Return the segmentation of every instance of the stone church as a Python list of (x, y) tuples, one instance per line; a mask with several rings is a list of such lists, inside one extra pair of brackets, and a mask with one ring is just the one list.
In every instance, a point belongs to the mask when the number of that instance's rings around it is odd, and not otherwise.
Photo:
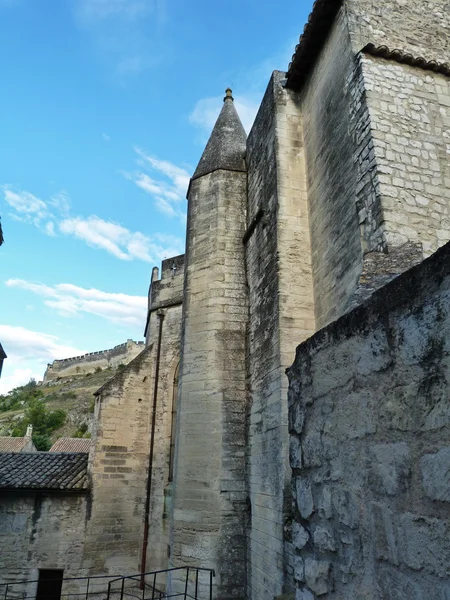
[[(89, 457), (53, 458), (56, 483), (1, 480), (0, 528), (2, 580), (36, 578), (39, 569), (64, 569), (64, 576), (143, 573), (172, 567), (195, 566), (214, 569), (213, 598), (267, 600), (296, 591), (296, 600), (323, 598), (338, 600), (448, 600), (450, 596), (450, 404), (448, 391), (450, 380), (450, 234), (450, 3), (446, 0), (317, 0), (287, 72), (273, 72), (250, 135), (246, 137), (229, 88), (213, 131), (189, 185), (186, 253), (154, 267), (149, 291), (145, 349), (96, 394), (96, 428)], [(176, 572), (167, 581), (167, 589), (178, 589)], [(62, 482), (66, 467), (72, 475)]]

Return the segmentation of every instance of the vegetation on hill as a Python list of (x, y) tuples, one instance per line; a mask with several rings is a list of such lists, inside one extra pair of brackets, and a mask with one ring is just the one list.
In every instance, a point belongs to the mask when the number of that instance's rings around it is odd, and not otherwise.
[(33, 426), (32, 440), (38, 450), (48, 450), (58, 437), (89, 437), (94, 409), (94, 392), (116, 373), (116, 369), (110, 369), (98, 370), (94, 373), (59, 378), (45, 385), (32, 380), (27, 384), (16, 388), (5, 395), (0, 395), (0, 436), (8, 435), (21, 437), (25, 435), (28, 424)]

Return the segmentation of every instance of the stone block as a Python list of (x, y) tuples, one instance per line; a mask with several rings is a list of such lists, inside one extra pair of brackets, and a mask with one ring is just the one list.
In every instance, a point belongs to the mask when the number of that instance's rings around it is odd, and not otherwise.
[(308, 589), (304, 588), (298, 588), (296, 591), (295, 596), (295, 600), (315, 600), (314, 595)]
[(336, 544), (333, 532), (329, 529), (318, 525), (314, 531), (313, 538), (315, 546), (317, 549), (323, 552), (328, 552), (326, 551), (335, 552), (336, 550)]
[(430, 499), (441, 501), (450, 502), (450, 447), (446, 447), (434, 454), (428, 454), (422, 457), (420, 463), (422, 474), (422, 483), (426, 494)]
[(294, 546), (298, 551), (304, 548), (308, 542), (310, 537), (308, 531), (304, 528), (298, 522), (294, 522), (292, 526), (292, 541)]
[(450, 577), (450, 530), (446, 521), (435, 518), (430, 518), (405, 512), (400, 519), (401, 534), (398, 539), (401, 561), (413, 570), (419, 570), (436, 575), (443, 578)]
[(373, 538), (375, 542), (376, 557), (390, 562), (395, 565), (399, 564), (395, 529), (394, 520), (394, 516), (391, 510), (384, 506), (379, 504), (373, 503), (371, 507), (373, 526)]
[(305, 559), (305, 577), (308, 587), (318, 596), (320, 596), (328, 593), (331, 589), (329, 578), (330, 568), (330, 563), (327, 561), (321, 561), (310, 558)]
[(294, 559), (294, 577), (297, 582), (304, 582), (305, 580), (305, 567), (303, 558), (300, 556), (295, 556)]
[(410, 464), (411, 460), (408, 445), (404, 442), (389, 444), (378, 444), (371, 447), (368, 454), (368, 463), (369, 482), (374, 492), (378, 494), (392, 496), (406, 490), (409, 484), (410, 473), (411, 471)]
[(311, 482), (309, 479), (302, 477), (297, 477), (295, 485), (295, 494), (297, 506), (299, 511), (302, 518), (307, 519), (310, 517), (314, 510), (314, 503), (311, 486)]

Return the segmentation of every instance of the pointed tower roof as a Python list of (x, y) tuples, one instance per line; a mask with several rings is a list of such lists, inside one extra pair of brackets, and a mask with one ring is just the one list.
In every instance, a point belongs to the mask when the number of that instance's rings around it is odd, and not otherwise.
[(192, 178), (195, 179), (219, 169), (246, 172), (245, 156), (247, 136), (234, 105), (234, 101), (231, 89), (229, 88), (225, 91), (224, 104), (212, 132), (208, 142)]

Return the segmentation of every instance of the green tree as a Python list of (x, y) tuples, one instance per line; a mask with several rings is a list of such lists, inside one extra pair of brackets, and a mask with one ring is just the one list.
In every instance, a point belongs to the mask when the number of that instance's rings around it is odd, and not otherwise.
[(38, 450), (48, 450), (51, 446), (50, 434), (64, 424), (66, 419), (66, 412), (60, 409), (52, 411), (48, 410), (43, 401), (39, 398), (32, 398), (29, 402), (25, 410), (23, 418), (19, 420), (12, 432), (13, 437), (21, 437), (25, 435), (28, 425), (32, 425), (33, 429), (32, 439), (34, 444)]
[(17, 410), (25, 406), (34, 399), (42, 398), (43, 394), (41, 390), (37, 389), (37, 385), (35, 379), (30, 379), (29, 384), (15, 388), (5, 395), (0, 395), (0, 412), (3, 412), (11, 410)]

